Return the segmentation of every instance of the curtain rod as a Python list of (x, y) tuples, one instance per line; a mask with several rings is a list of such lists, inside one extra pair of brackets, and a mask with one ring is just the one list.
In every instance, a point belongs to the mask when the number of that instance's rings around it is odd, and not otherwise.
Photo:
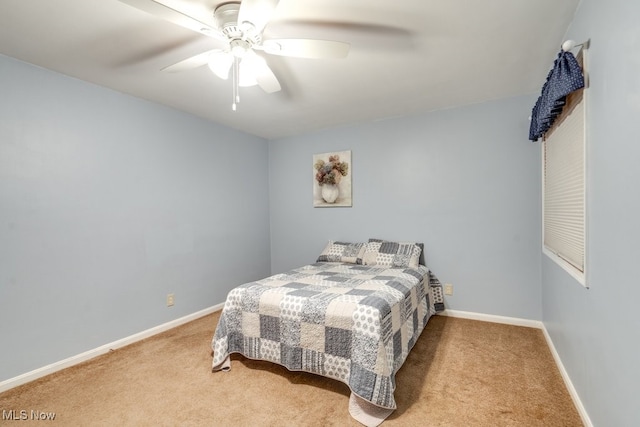
[(583, 49), (588, 49), (590, 45), (590, 38), (585, 41), (580, 43), (577, 43), (573, 40), (566, 40), (562, 45), (562, 49), (565, 53), (571, 50), (576, 47), (582, 46)]

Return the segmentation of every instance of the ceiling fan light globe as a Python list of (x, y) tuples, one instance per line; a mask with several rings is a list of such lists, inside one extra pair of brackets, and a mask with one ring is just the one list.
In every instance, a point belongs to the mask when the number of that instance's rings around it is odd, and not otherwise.
[(233, 57), (226, 53), (222, 53), (216, 52), (210, 56), (208, 66), (213, 73), (218, 77), (224, 80), (227, 80), (229, 76), (229, 72), (233, 61)]
[(241, 46), (235, 46), (231, 48), (231, 54), (235, 57), (239, 58), (243, 58), (246, 54), (247, 53), (247, 49)]
[(250, 49), (251, 49), (252, 45), (249, 41), (242, 39), (233, 39), (230, 43), (230, 51), (233, 56), (241, 59), (245, 57)]

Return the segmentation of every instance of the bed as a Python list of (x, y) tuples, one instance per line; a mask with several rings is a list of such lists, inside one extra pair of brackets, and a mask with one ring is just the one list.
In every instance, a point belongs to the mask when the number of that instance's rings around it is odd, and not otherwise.
[(350, 415), (365, 425), (377, 425), (397, 407), (394, 398), (395, 376), (432, 315), (444, 309), (441, 284), (433, 273), (419, 260), (424, 259), (422, 244), (371, 239), (366, 243), (330, 242), (314, 263), (237, 287), (229, 293), (212, 341), (214, 371), (230, 369), (230, 354), (239, 353), (250, 359), (264, 360), (279, 364), (293, 371), (306, 371), (338, 380), (348, 385), (352, 392), (349, 404)]

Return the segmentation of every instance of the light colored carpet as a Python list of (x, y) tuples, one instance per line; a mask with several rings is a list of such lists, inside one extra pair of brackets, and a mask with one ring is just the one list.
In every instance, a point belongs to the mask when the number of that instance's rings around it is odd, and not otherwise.
[[(230, 372), (211, 372), (211, 341), (220, 313), (217, 312), (174, 329), (0, 394), (0, 411), (23, 411), (56, 412), (55, 421), (9, 421), (0, 419), (1, 425), (114, 426), (360, 426), (348, 413), (349, 388), (342, 383), (311, 374), (291, 371), (271, 363), (250, 360), (234, 354)], [(567, 391), (541, 331), (536, 329), (439, 316), (431, 319), (397, 376), (396, 400), (399, 407), (381, 426), (583, 426)]]

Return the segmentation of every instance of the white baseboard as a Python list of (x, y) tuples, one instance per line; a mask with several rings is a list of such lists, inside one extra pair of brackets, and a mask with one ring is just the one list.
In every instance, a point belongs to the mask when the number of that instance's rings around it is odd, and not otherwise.
[(85, 352), (54, 363), (34, 370), (10, 379), (0, 382), (0, 393), (23, 384), (72, 366), (73, 366), (111, 351), (131, 344), (189, 322), (222, 309), (225, 303), (219, 304), (191, 314), (149, 329)]
[(565, 384), (585, 427), (594, 427), (567, 372), (548, 332), (543, 322), (534, 320), (508, 317), (492, 315), (487, 314), (447, 309), (437, 314), (441, 315), (483, 321), (536, 328), (542, 331), (546, 341)]
[(577, 392), (571, 381), (551, 338), (546, 328), (543, 325), (542, 331), (544, 335), (553, 357), (569, 392), (585, 427), (594, 427), (587, 412), (583, 405)]
[(479, 313), (447, 309), (437, 314), (451, 317), (455, 317), (497, 323), (506, 324), (518, 326), (531, 327), (539, 329), (543, 329), (543, 323), (539, 321), (527, 319), (509, 317)]

